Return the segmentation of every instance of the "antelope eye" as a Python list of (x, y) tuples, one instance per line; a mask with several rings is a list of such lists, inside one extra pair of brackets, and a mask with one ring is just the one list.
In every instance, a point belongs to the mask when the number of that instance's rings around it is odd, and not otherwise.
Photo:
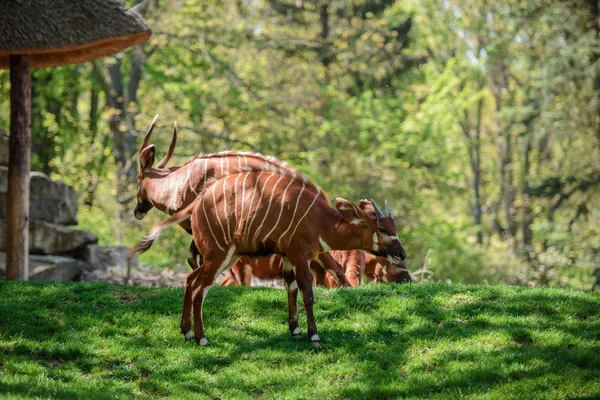
[(386, 234), (388, 234), (385, 228), (379, 228), (379, 230), (378, 228), (379, 232)]

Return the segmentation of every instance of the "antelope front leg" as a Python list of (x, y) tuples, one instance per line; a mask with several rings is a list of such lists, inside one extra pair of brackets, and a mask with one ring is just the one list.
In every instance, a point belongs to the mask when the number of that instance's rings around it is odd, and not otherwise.
[(320, 253), (315, 261), (326, 271), (330, 273), (340, 286), (350, 287), (355, 286), (350, 283), (346, 277), (343, 267), (328, 253)]
[(203, 327), (202, 306), (211, 285), (206, 285), (201, 278), (198, 286), (193, 290), (192, 297), (193, 304), (194, 324), (194, 333), (197, 343), (204, 346), (208, 345), (209, 343), (205, 337)]
[(288, 317), (289, 329), (294, 340), (302, 337), (298, 322), (297, 306), (298, 284), (297, 285), (294, 269), (287, 257), (283, 257), (283, 272), (287, 293), (288, 291)]
[(322, 345), (318, 334), (314, 316), (313, 308), (314, 300), (313, 290), (308, 260), (304, 260), (295, 264), (297, 268), (296, 278), (298, 283), (299, 288), (302, 292), (302, 295), (307, 316), (308, 329), (308, 335), (312, 343), (315, 348), (320, 348)]

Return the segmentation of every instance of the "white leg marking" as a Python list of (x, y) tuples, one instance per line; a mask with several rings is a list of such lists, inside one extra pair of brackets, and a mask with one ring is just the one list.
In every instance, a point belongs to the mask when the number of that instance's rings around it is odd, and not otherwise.
[[(263, 196), (264, 188), (267, 184), (270, 179), (276, 174), (272, 173), (265, 180), (263, 184), (261, 186), (260, 196), (257, 203), (257, 207), (260, 204)], [(246, 237), (246, 242), (247, 244), (250, 238), (250, 233), (251, 227), (257, 215), (255, 211), (250, 222), (247, 228)], [(252, 208), (250, 206), (249, 213), (252, 212)], [(257, 187), (259, 183), (258, 178), (257, 177)], [(251, 201), (251, 205), (252, 207), (252, 203)]]
[(295, 280), (290, 284), (289, 289), (289, 291), (293, 291), (298, 289), (298, 285), (296, 280)]
[(321, 245), (322, 249), (323, 252), (327, 252), (331, 251), (331, 247), (319, 236), (319, 241)]
[(194, 334), (192, 330), (188, 331), (185, 335), (185, 339), (188, 340), (189, 340), (194, 337)]
[(276, 181), (273, 187), (271, 194), (269, 198), (269, 201), (267, 209), (260, 224), (255, 233), (255, 237), (254, 239), (257, 244), (259, 242), (258, 237), (258, 235), (261, 230), (266, 219), (269, 215), (269, 213), (272, 203), (275, 192), (276, 189), (278, 184), (284, 177), (283, 175), (280, 175), (279, 179)]
[(286, 193), (291, 184), (294, 183), (294, 179), (290, 179), (290, 180), (283, 193), (281, 199), (281, 208), (277, 220), (270, 231), (266, 234), (262, 241), (263, 242), (272, 234), (278, 225), (280, 221), (285, 205), (285, 199)]
[(289, 271), (294, 269), (293, 265), (291, 263), (287, 257), (283, 257), (282, 261), (283, 265), (283, 270), (285, 271)]
[[(223, 251), (225, 250), (219, 243), (219, 242), (216, 237), (212, 228), (212, 224), (208, 218), (208, 216), (205, 209), (205, 201), (204, 203), (205, 198), (203, 198), (202, 201), (202, 208), (204, 213), (206, 226), (207, 225), (208, 226), (215, 244)], [(213, 199), (214, 197), (214, 184), (212, 188), (213, 190)]]
[(305, 188), (305, 181), (303, 181), (301, 190), (297, 198), (297, 199), (293, 214), (289, 224), (287, 228), (281, 235), (278, 240), (277, 246), (278, 245), (279, 246), (281, 240), (287, 233), (290, 229), (293, 223), (298, 208), (299, 202)]
[(300, 335), (301, 333), (300, 329), (297, 326), (292, 333), (294, 335)]
[(320, 341), (318, 334), (315, 334), (311, 336), (311, 341), (313, 342)]
[(205, 346), (209, 345), (209, 343), (206, 338), (201, 338), (199, 342), (200, 345)]
[(288, 244), (291, 243), (293, 237), (298, 227), (302, 221), (306, 216), (320, 195), (321, 190), (319, 186), (312, 203), (310, 205), (307, 209), (304, 214), (299, 220), (294, 230), (290, 236), (290, 238), (288, 242)]

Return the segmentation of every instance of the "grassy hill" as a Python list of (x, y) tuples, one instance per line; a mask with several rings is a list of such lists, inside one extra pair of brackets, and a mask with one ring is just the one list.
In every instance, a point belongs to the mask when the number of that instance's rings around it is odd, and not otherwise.
[[(183, 290), (178, 288), (152, 289), (69, 283), (0, 282), (0, 396), (59, 398), (203, 397), (210, 398), (439, 398), (600, 398), (600, 295), (571, 290), (498, 286), (428, 285), (384, 285), (338, 290), (317, 290), (315, 313), (325, 349), (314, 351), (308, 340), (292, 341), (287, 329), (286, 294), (281, 289), (213, 287), (205, 303), (205, 326), (211, 346), (206, 348), (184, 341), (178, 329)], [(306, 320), (301, 314), (301, 325), (305, 334)]]

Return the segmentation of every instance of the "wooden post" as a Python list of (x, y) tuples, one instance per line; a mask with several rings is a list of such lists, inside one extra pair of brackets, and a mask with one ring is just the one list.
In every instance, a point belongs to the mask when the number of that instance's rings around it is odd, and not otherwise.
[(11, 106), (10, 125), (7, 212), (6, 255), (6, 279), (11, 280), (28, 280), (28, 239), (30, 172), (31, 117), (31, 71), (26, 56), (20, 55), (10, 55), (10, 77), (11, 83), (10, 96)]

